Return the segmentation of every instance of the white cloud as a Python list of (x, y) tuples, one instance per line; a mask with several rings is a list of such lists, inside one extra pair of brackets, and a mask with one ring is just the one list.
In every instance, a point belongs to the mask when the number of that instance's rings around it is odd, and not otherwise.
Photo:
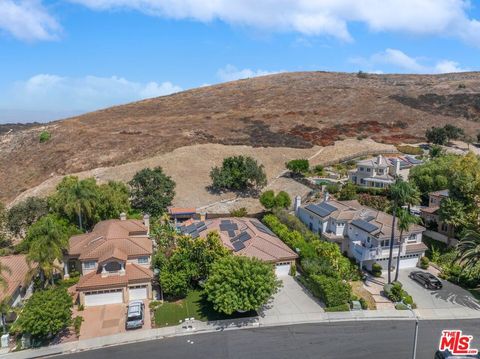
[(368, 58), (351, 58), (349, 62), (366, 67), (366, 71), (372, 73), (380, 71), (378, 70), (371, 71), (369, 69), (379, 65), (393, 66), (395, 68), (401, 70), (398, 72), (419, 73), (439, 73), (460, 72), (469, 71), (469, 69), (461, 68), (457, 62), (450, 60), (441, 60), (431, 64), (426, 63), (425, 59), (412, 57), (397, 49), (386, 49), (386, 50), (372, 55)]
[(68, 0), (96, 10), (123, 9), (133, 9), (150, 15), (176, 19), (191, 19), (203, 22), (220, 20), (230, 24), (282, 31), (292, 31), (307, 35), (328, 35), (346, 41), (353, 40), (348, 28), (348, 23), (355, 22), (365, 23), (372, 31), (390, 31), (424, 35), (440, 35), (456, 37), (480, 47), (480, 22), (469, 17), (468, 13), (470, 2), (466, 0), (327, 0), (320, 1), (316, 0)]
[(78, 78), (65, 77), (49, 74), (38, 74), (25, 81), (17, 82), (6, 96), (0, 98), (0, 109), (18, 109), (36, 111), (83, 112), (143, 99), (171, 94), (183, 90), (170, 82), (159, 83), (155, 82), (142, 83), (129, 81), (124, 78), (114, 76), (108, 77), (89, 76)]
[(56, 38), (60, 30), (60, 26), (57, 22), (47, 11), (42, 5), (40, 0), (0, 0), (0, 30), (6, 32), (19, 39), (28, 41), (41, 40), (51, 40)]
[(224, 68), (217, 70), (217, 77), (222, 81), (232, 81), (240, 79), (250, 78), (278, 73), (279, 72), (274, 72), (262, 70), (240, 69), (232, 65), (228, 64)]

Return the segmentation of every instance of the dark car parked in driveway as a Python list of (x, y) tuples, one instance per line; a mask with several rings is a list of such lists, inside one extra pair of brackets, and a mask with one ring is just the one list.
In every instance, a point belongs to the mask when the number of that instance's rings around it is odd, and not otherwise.
[(447, 350), (445, 351), (440, 351), (438, 350), (435, 354), (435, 355), (434, 359), (465, 359), (476, 358), (480, 358), (480, 354), (474, 355), (454, 355), (450, 353), (451, 352)]
[(418, 271), (414, 271), (409, 274), (409, 278), (410, 278), (418, 282), (423, 285), (426, 289), (430, 289), (437, 290), (442, 288), (443, 287), (441, 282), (437, 277), (432, 274), (427, 272)]

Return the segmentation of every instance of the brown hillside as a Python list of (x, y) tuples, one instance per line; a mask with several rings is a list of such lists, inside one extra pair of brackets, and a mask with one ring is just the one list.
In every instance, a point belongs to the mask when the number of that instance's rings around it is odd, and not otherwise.
[[(362, 135), (384, 143), (415, 142), (423, 139), (424, 130), (432, 125), (457, 124), (473, 135), (480, 129), (480, 73), (468, 73), (437, 75), (370, 75), (366, 78), (351, 74), (316, 72), (287, 73), (243, 80), (191, 90), (176, 94), (115, 107), (52, 123), (45, 126), (15, 127), (11, 132), (0, 125), (0, 200), (9, 201), (24, 190), (40, 183), (51, 176), (136, 161), (192, 144), (216, 143), (230, 145), (306, 148), (316, 145), (325, 146), (337, 139)], [(40, 144), (37, 137), (44, 128), (53, 134), (49, 142)], [(195, 152), (190, 159), (195, 162)]]

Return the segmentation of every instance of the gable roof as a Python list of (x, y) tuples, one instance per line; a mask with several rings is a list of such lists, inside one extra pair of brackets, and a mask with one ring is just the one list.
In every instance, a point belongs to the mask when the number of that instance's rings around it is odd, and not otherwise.
[(6, 282), (7, 288), (1, 288), (0, 293), (0, 300), (13, 295), (18, 288), (25, 285), (25, 280), (28, 273), (30, 269), (29, 265), (26, 259), (26, 255), (21, 254), (19, 255), (14, 255), (4, 256), (0, 257), (0, 261), (9, 271), (5, 270), (2, 274)]
[(389, 165), (388, 161), (381, 155), (377, 156), (377, 157), (359, 161), (357, 162), (357, 166), (365, 166), (377, 168), (387, 168)]
[(211, 231), (217, 231), (219, 234), (224, 246), (233, 251), (234, 255), (243, 255), (256, 258), (270, 262), (274, 262), (292, 260), (299, 256), (291, 249), (263, 224), (259, 220), (252, 218), (219, 218), (204, 221), (205, 230), (198, 232), (198, 235), (203, 238)]
[(68, 251), (70, 256), (78, 257), (81, 260), (101, 260), (107, 260), (109, 255), (118, 257), (117, 259), (125, 260), (129, 257), (133, 257), (153, 254), (152, 243), (148, 236), (148, 229), (141, 220), (108, 220), (100, 222), (93, 228), (92, 232), (73, 236), (69, 239), (69, 247)]

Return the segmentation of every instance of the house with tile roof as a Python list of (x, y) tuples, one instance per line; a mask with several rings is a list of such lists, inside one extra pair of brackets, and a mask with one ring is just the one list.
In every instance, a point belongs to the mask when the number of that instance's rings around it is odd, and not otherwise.
[(149, 220), (148, 215), (142, 220), (129, 220), (123, 213), (120, 219), (112, 219), (97, 223), (91, 232), (73, 236), (69, 239), (68, 255), (65, 261), (65, 276), (69, 277), (69, 271), (76, 270), (81, 276), (76, 288), (80, 303), (87, 306), (121, 303), (127, 303), (132, 300), (141, 299), (150, 299), (152, 295), (152, 285), (153, 273), (151, 269), (151, 259), (153, 251), (153, 243), (149, 236)]
[(428, 207), (424, 207), (420, 209), (420, 215), (424, 222), (428, 228), (434, 228), (438, 232), (443, 235), (449, 235), (452, 229), (451, 226), (441, 221), (438, 212), (442, 200), (449, 197), (449, 190), (447, 189), (431, 192), (429, 194), (429, 203)]
[[(323, 238), (336, 243), (340, 246), (341, 250), (357, 261), (361, 267), (370, 270), (373, 263), (379, 263), (384, 269), (388, 269), (388, 262), (393, 216), (389, 214), (361, 205), (357, 200), (347, 201), (339, 201), (332, 199), (326, 194), (323, 202), (296, 207), (296, 215), (309, 229)], [(419, 225), (412, 225), (409, 231), (403, 233), (401, 239), (398, 228), (394, 229), (394, 264), (400, 247), (400, 268), (406, 268), (415, 267), (427, 248), (422, 241), (422, 234), (426, 229)]]
[(222, 242), (225, 247), (232, 251), (233, 255), (243, 255), (249, 257), (253, 257), (274, 264), (276, 273), (279, 276), (288, 275), (292, 263), (294, 263), (298, 255), (291, 249), (263, 224), (258, 219), (252, 218), (241, 218), (234, 217), (230, 218), (226, 218), (208, 219), (204, 221), (190, 221), (178, 227), (179, 231), (184, 234), (189, 235), (195, 238), (200, 237), (205, 238), (209, 232), (214, 231), (218, 232)]
[(0, 295), (0, 301), (7, 300), (9, 305), (14, 307), (19, 305), (32, 294), (33, 287), (33, 283), (27, 276), (31, 268), (26, 259), (26, 255), (21, 254), (17, 255), (0, 256), (0, 260), (2, 266), (9, 269), (1, 273), (6, 283), (6, 288), (1, 288)]

